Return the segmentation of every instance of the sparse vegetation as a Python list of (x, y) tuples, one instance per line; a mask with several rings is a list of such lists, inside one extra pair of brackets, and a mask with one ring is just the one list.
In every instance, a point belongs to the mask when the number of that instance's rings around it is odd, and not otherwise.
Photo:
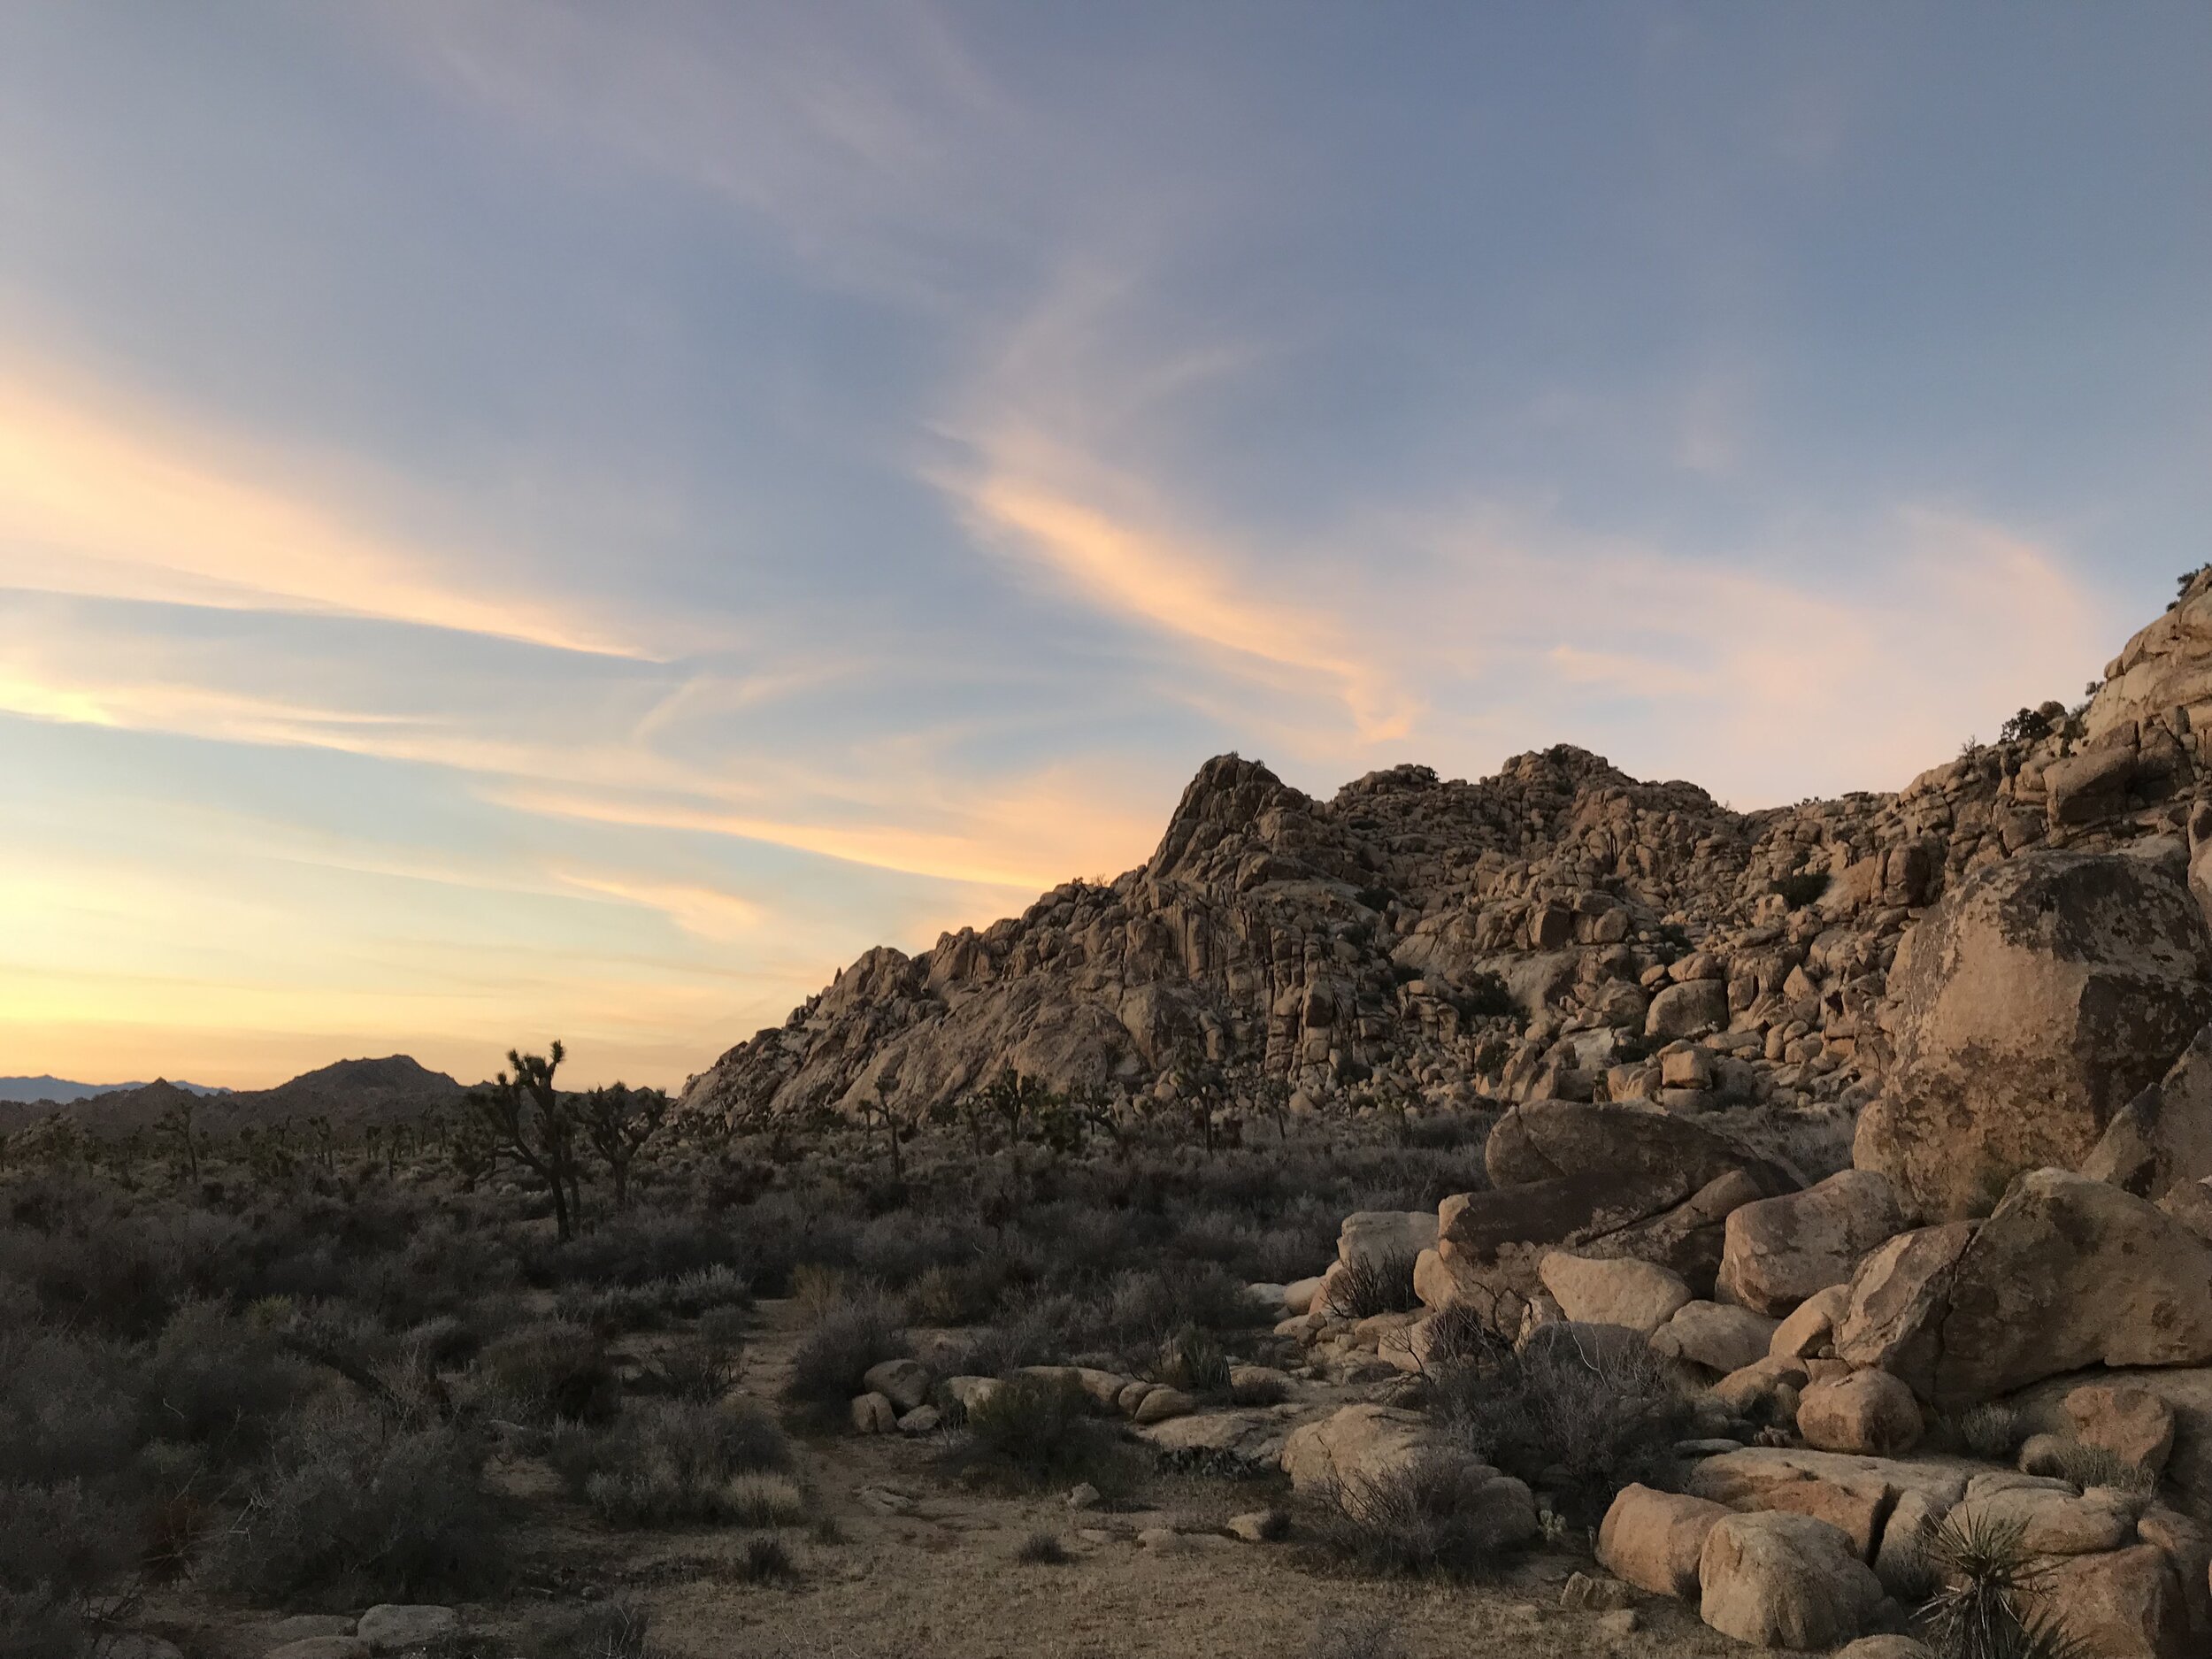
[(1972, 1511), (1943, 1519), (1924, 1534), (1923, 1548), (1942, 1584), (1921, 1613), (1929, 1642), (1940, 1659), (2082, 1659), (2082, 1646), (2069, 1634), (2059, 1613), (2039, 1604), (2047, 1567), (2024, 1548), (2024, 1525)]
[(804, 1495), (791, 1474), (795, 1458), (781, 1432), (758, 1410), (665, 1400), (634, 1402), (606, 1429), (572, 1428), (556, 1440), (549, 1458), (571, 1487), (601, 1519), (622, 1527), (719, 1523), (766, 1526), (787, 1525), (803, 1517)]
[(1339, 1317), (1358, 1319), (1382, 1313), (1409, 1310), (1419, 1305), (1413, 1291), (1414, 1256), (1400, 1250), (1358, 1255), (1334, 1271), (1329, 1291), (1328, 1311)]
[(1489, 1473), (1471, 1457), (1439, 1452), (1374, 1479), (1355, 1477), (1334, 1486), (1324, 1495), (1320, 1538), (1333, 1553), (1361, 1570), (1387, 1575), (1466, 1577), (1499, 1567), (1515, 1542), (1507, 1504)]
[(943, 1455), (947, 1466), (967, 1479), (1029, 1490), (1064, 1489), (1087, 1482), (1110, 1495), (1126, 1487), (1134, 1475), (1134, 1460), (1122, 1445), (1117, 1427), (1097, 1417), (1087, 1394), (1071, 1380), (1026, 1376), (1011, 1379), (967, 1412), (964, 1432)]

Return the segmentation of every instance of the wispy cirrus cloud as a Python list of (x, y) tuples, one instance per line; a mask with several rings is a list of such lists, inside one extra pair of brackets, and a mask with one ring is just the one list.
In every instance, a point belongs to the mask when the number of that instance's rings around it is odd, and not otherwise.
[(286, 459), (242, 444), (211, 442), (203, 426), (157, 412), (67, 376), (0, 362), (0, 585), (100, 596), (191, 603), (252, 610), (299, 610), (383, 618), (570, 651), (638, 657), (650, 654), (575, 608), (467, 585), (467, 563), (450, 549), (414, 546), (360, 523), (299, 487)]

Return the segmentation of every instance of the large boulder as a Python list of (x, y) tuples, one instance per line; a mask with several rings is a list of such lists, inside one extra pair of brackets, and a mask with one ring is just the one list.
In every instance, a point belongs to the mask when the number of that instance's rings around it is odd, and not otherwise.
[(1802, 1392), (1796, 1421), (1800, 1433), (1809, 1446), (1830, 1452), (1890, 1455), (1909, 1451), (1918, 1440), (1924, 1427), (1920, 1408), (1909, 1387), (1884, 1371), (1866, 1370), (1809, 1384)]
[(1959, 1261), (1939, 1327), (1930, 1395), (1947, 1407), (1990, 1399), (2054, 1375), (2089, 1366), (2202, 1365), (2212, 1362), (2212, 1250), (2156, 1206), (2116, 1188), (2062, 1170), (2043, 1170), (2023, 1178), (1975, 1235)]
[(1540, 1278), (1568, 1320), (1619, 1325), (1650, 1334), (1693, 1299), (1689, 1286), (1678, 1275), (1658, 1264), (1629, 1259), (1601, 1259), (1555, 1251), (1544, 1256), (1539, 1265)]
[(1760, 1647), (1827, 1649), (1859, 1636), (1886, 1599), (1879, 1581), (1840, 1530), (1809, 1516), (1784, 1512), (1732, 1515), (1716, 1524), (1707, 1535), (1700, 1559), (1701, 1615), (1708, 1624), (1737, 1640)]
[(1687, 1302), (1650, 1337), (1651, 1348), (1663, 1356), (1724, 1374), (1732, 1373), (1768, 1356), (1778, 1322), (1744, 1308), (1708, 1302)]
[(1651, 1261), (1681, 1276), (1694, 1291), (1709, 1287), (1719, 1263), (1726, 1217), (1740, 1204), (1794, 1188), (1790, 1172), (1725, 1137), (1677, 1118), (1634, 1107), (1540, 1101), (1513, 1108), (1494, 1128), (1485, 1150), (1491, 1190), (1448, 1197), (1440, 1207), (1437, 1263), (1422, 1275), (1423, 1298), (1433, 1307), (1458, 1302), (1480, 1307), (1505, 1328), (1517, 1326), (1522, 1311), (1540, 1289), (1540, 1262), (1556, 1248), (1583, 1256)]
[(1435, 1245), (1438, 1235), (1438, 1216), (1434, 1210), (1408, 1211), (1360, 1211), (1347, 1216), (1340, 1228), (1337, 1254), (1341, 1263), (1378, 1265), (1401, 1261), (1409, 1264), (1421, 1251)]
[(1281, 1454), (1281, 1467), (1300, 1493), (1325, 1493), (1340, 1486), (1371, 1484), (1407, 1469), (1443, 1449), (1447, 1442), (1438, 1427), (1421, 1412), (1373, 1404), (1356, 1404), (1299, 1427), (1289, 1437)]
[(2212, 1013), (2212, 931), (2187, 887), (2152, 862), (2115, 855), (2036, 851), (1985, 867), (1964, 878), (1909, 933), (1889, 976), (1888, 1023), (1896, 1057), (1880, 1095), (1860, 1117), (1854, 1164), (1888, 1175), (1911, 1206), (1932, 1218), (1987, 1214), (2012, 1179), (2031, 1168), (2079, 1165), (2120, 1108), (2161, 1075)]
[(1876, 1171), (1847, 1169), (1806, 1190), (1744, 1205), (1732, 1212), (1725, 1222), (1724, 1255), (1717, 1282), (1719, 1298), (1778, 1317), (1822, 1290), (1847, 1282), (1865, 1254), (1905, 1229), (1910, 1221), (1888, 1179)]
[(1664, 1041), (1685, 1037), (1726, 1025), (1730, 1016), (1725, 983), (1715, 978), (1671, 985), (1656, 993), (1647, 1009), (1645, 1027), (1646, 1036)]
[(2148, 1543), (2110, 1551), (2051, 1559), (2037, 1588), (2046, 1605), (2062, 1617), (2067, 1630), (2094, 1659), (2200, 1659), (2204, 1650), (2193, 1643), (2189, 1626), (2190, 1596), (2168, 1552)]
[(1941, 1516), (1967, 1494), (1966, 1470), (1941, 1463), (1762, 1446), (1702, 1459), (1687, 1478), (1686, 1491), (1741, 1512), (1786, 1511), (1815, 1517), (1843, 1531), (1860, 1556), (1871, 1561), (1879, 1554), (1896, 1517), (1909, 1506), (1916, 1515)]
[(1633, 1483), (1616, 1494), (1601, 1524), (1595, 1551), (1600, 1563), (1619, 1578), (1655, 1594), (1691, 1601), (1700, 1594), (1699, 1563), (1707, 1533), (1732, 1511), (1719, 1503), (1693, 1496), (1662, 1492)]
[(2177, 1188), (2212, 1178), (2212, 1025), (2200, 1029), (2162, 1078), (2147, 1087), (2115, 1115), (2081, 1166), (2081, 1173), (2156, 1201)]
[(1932, 1393), (1942, 1318), (1947, 1311), (1952, 1284), (1978, 1224), (1953, 1223), (1901, 1234), (1870, 1254), (1857, 1270), (1848, 1287), (1847, 1307), (1833, 1328), (1832, 1343), (1835, 1356), (1855, 1367), (1878, 1367), (1903, 1378), (1924, 1397)]

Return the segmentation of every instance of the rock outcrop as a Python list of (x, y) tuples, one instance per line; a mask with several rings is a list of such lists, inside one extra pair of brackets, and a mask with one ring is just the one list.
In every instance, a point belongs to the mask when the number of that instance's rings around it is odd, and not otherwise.
[(1916, 926), (1893, 972), (1895, 1066), (1858, 1124), (1854, 1164), (1887, 1175), (1912, 1205), (1932, 1219), (1987, 1214), (2014, 1177), (2033, 1168), (2078, 1166), (2123, 1106), (2162, 1074), (2212, 1012), (2212, 933), (2186, 887), (2150, 861), (2113, 855), (2034, 853), (1970, 875)]

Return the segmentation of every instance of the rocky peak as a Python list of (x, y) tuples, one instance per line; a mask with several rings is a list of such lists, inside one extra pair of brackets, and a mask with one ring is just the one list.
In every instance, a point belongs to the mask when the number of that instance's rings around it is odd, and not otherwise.
[(1187, 787), (1156, 849), (1146, 868), (1156, 881), (1193, 876), (1208, 853), (1251, 830), (1272, 809), (1306, 810), (1313, 804), (1308, 797), (1285, 785), (1267, 766), (1231, 753), (1207, 760)]

